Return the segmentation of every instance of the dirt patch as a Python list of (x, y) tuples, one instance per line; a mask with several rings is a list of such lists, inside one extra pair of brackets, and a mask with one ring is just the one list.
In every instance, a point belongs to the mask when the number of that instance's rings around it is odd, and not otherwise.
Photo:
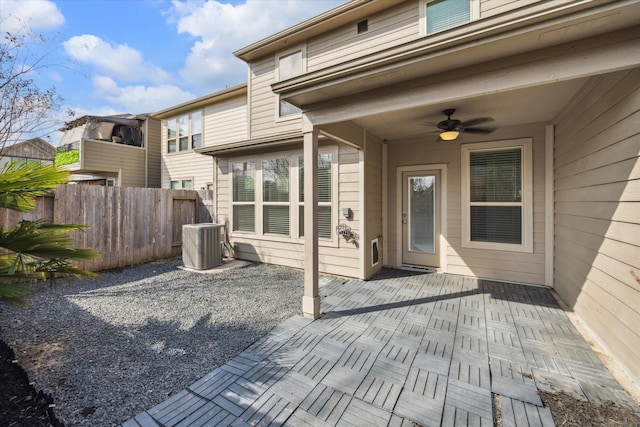
[(577, 399), (565, 392), (552, 393), (543, 391), (538, 392), (545, 406), (550, 408), (554, 421), (558, 427), (640, 427), (640, 416), (628, 408), (623, 408), (612, 402), (606, 402), (602, 404), (598, 404)]
[(31, 345), (25, 345), (25, 348), (19, 356), (22, 366), (29, 370), (35, 371), (42, 368), (50, 368), (62, 365), (62, 362), (57, 359), (56, 355), (64, 350), (64, 346), (62, 343), (55, 341), (50, 341)]

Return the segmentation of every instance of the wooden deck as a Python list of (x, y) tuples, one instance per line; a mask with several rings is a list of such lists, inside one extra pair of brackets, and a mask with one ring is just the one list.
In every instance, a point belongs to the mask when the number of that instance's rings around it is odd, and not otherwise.
[(504, 426), (555, 426), (549, 409), (543, 406), (537, 390), (564, 391), (582, 399), (597, 402), (609, 400), (636, 410), (640, 409), (614, 379), (572, 324), (548, 290), (442, 274), (422, 274), (386, 269), (371, 281), (323, 279), (321, 289), (323, 318), (314, 321), (298, 316), (284, 322), (232, 360), (157, 406), (123, 423), (122, 427), (179, 426), (235, 426), (278, 425), (305, 426), (397, 426), (412, 425), (435, 426), (492, 426), (498, 409)]

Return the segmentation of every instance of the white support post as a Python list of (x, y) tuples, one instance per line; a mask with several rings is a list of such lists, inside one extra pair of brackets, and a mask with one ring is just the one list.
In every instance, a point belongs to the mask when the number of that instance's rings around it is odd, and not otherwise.
[(304, 235), (305, 245), (304, 274), (304, 292), (302, 304), (303, 316), (317, 320), (320, 316), (319, 278), (318, 273), (318, 221), (317, 217), (318, 209), (318, 129), (306, 120), (303, 129), (304, 183)]

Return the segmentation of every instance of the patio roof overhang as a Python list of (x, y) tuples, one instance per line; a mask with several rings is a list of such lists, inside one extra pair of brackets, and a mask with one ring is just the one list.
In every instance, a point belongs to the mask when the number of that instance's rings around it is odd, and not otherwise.
[[(551, 96), (557, 88), (557, 83), (640, 65), (640, 29), (636, 26), (640, 19), (640, 2), (635, 0), (563, 3), (543, 2), (539, 5), (471, 23), (442, 33), (420, 39), (338, 65), (315, 71), (272, 85), (272, 89), (284, 99), (303, 109), (314, 124), (318, 125), (375, 116), (388, 112), (434, 106), (432, 114), (444, 105), (471, 98), (544, 86)], [(538, 118), (543, 121), (554, 115)], [(486, 109), (482, 114), (491, 115)]]

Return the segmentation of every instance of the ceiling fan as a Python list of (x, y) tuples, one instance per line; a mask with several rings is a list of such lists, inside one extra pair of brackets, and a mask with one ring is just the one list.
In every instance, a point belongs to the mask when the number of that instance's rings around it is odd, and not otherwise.
[(441, 140), (447, 141), (456, 140), (460, 133), (478, 134), (485, 135), (494, 131), (496, 129), (490, 128), (478, 128), (474, 126), (493, 121), (493, 119), (488, 117), (482, 117), (462, 122), (456, 119), (452, 119), (451, 116), (455, 113), (455, 109), (446, 109), (442, 113), (447, 116), (447, 120), (440, 121), (437, 125), (438, 129), (440, 129), (439, 134)]

